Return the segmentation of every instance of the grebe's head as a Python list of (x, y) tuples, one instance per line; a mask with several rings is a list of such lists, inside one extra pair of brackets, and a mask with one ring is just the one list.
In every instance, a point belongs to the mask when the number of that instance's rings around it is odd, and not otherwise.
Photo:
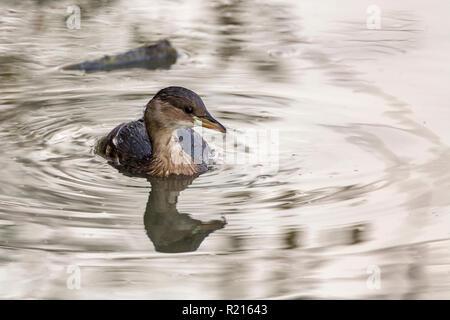
[(174, 129), (190, 128), (197, 124), (203, 127), (215, 130), (224, 133), (226, 132), (226, 128), (211, 116), (200, 97), (194, 92), (188, 89), (181, 87), (172, 86), (160, 90), (147, 105), (145, 113), (145, 122), (151, 127), (155, 127), (163, 129)]

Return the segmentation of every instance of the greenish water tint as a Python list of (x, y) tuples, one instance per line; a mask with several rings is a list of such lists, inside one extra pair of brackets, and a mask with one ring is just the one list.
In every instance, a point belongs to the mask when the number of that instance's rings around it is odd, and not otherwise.
[[(333, 2), (262, 1), (257, 4), (245, 1), (80, 1), (80, 29), (69, 29), (66, 25), (68, 1), (5, 1), (0, 6), (0, 146), (0, 298), (200, 298), (449, 298), (450, 146), (449, 122), (450, 34), (448, 1), (436, 1), (432, 7), (420, 1), (397, 3), (382, 0), (376, 4), (382, 9), (381, 30), (366, 29), (368, 3), (353, 0), (339, 7)], [(276, 130), (279, 134), (278, 171), (266, 172), (258, 164), (216, 164), (211, 171), (191, 181), (153, 181), (121, 174), (93, 152), (96, 142), (118, 124), (140, 118), (145, 104), (160, 89), (169, 85), (185, 86), (200, 94), (210, 112), (234, 134), (247, 130)], [(107, 54), (123, 52), (167, 38), (180, 55), (169, 69), (149, 70), (138, 68), (95, 73), (65, 72), (62, 67), (77, 62), (94, 60)], [(67, 285), (73, 270), (78, 268), (81, 279), (79, 290)], [(255, 146), (238, 146), (237, 153), (255, 152)], [(213, 132), (205, 137), (213, 148), (219, 139)]]

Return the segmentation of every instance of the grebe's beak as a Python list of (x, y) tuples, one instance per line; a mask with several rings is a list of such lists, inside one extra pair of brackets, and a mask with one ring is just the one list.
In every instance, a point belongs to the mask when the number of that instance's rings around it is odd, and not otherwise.
[(199, 117), (195, 116), (193, 117), (196, 125), (201, 125), (202, 127), (218, 131), (224, 133), (226, 133), (226, 129), (222, 124), (212, 117), (213, 116), (207, 115), (209, 116), (205, 116)]

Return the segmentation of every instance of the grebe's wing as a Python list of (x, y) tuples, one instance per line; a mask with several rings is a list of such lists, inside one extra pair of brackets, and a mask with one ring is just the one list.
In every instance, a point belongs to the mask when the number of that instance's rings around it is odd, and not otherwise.
[(121, 124), (115, 128), (105, 137), (100, 140), (97, 147), (97, 152), (118, 166), (125, 165), (129, 165), (142, 161), (149, 160), (152, 152), (152, 147), (143, 120), (139, 120)]

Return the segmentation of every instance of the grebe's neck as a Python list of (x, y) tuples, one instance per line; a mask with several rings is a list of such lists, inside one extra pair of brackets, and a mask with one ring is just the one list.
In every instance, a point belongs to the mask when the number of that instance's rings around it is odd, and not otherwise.
[(185, 153), (181, 146), (175, 133), (176, 129), (180, 127), (180, 121), (176, 120), (176, 116), (167, 116), (173, 108), (170, 104), (161, 101), (157, 99), (152, 99), (148, 104), (144, 116), (144, 120), (146, 128), (152, 147), (152, 154), (148, 172), (151, 176), (164, 177), (171, 175), (182, 175), (189, 176), (196, 175), (200, 170), (199, 166), (194, 163), (193, 159), (190, 155)]
[(152, 128), (147, 128), (152, 146), (152, 156), (150, 162), (149, 173), (154, 176), (165, 177), (171, 175), (180, 175), (191, 176), (199, 173), (199, 168), (194, 162), (192, 157), (183, 150), (181, 145), (178, 140), (175, 130), (167, 129), (160, 129), (156, 131)]

